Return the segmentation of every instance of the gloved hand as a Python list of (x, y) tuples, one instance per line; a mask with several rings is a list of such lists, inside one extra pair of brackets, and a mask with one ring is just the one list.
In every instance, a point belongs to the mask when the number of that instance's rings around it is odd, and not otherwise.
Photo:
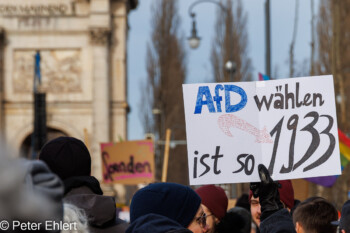
[(279, 183), (272, 180), (267, 169), (264, 165), (260, 164), (259, 166), (258, 164), (258, 171), (261, 182), (259, 183), (251, 183), (250, 185), (250, 189), (252, 190), (254, 197), (259, 197), (259, 201), (261, 206), (261, 221), (262, 221), (272, 214), (279, 210), (283, 208), (283, 204), (281, 203), (278, 189), (279, 187)]

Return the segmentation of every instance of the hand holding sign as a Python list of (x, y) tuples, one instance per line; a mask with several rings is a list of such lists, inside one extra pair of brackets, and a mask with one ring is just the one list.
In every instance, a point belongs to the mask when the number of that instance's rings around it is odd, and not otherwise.
[(267, 169), (264, 165), (260, 164), (259, 163), (258, 170), (259, 175), (261, 182), (259, 183), (252, 183), (250, 187), (252, 191), (255, 198), (259, 197), (259, 201), (261, 206), (261, 221), (262, 221), (277, 211), (283, 208), (283, 205), (280, 200), (280, 197), (278, 189), (279, 187), (279, 183), (275, 181), (273, 181)]
[[(259, 181), (256, 164), (265, 164), (274, 180), (300, 178), (340, 174), (340, 166), (333, 84), (332, 75), (315, 77), (299, 78), (261, 82), (249, 82), (217, 84), (193, 84), (183, 85), (184, 94), (189, 163), (190, 184), (231, 183)], [(313, 84), (317, 82), (317, 86)]]

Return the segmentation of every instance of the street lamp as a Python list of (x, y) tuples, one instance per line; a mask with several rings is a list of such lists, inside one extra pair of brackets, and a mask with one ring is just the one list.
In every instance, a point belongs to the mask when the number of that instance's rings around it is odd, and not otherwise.
[(195, 14), (193, 13), (191, 13), (192, 21), (192, 26), (191, 35), (188, 39), (188, 42), (191, 48), (194, 49), (198, 48), (198, 47), (200, 43), (200, 37), (197, 36), (196, 23), (195, 18)]
[[(152, 111), (152, 113), (155, 117), (158, 116), (157, 119), (157, 126), (158, 130), (155, 129), (154, 135), (156, 136), (152, 139), (154, 139), (155, 147), (155, 156), (156, 168), (157, 174), (156, 172), (156, 177), (158, 177), (162, 175), (160, 172), (162, 167), (161, 151), (161, 147), (160, 146), (157, 142), (161, 140), (163, 135), (165, 132), (164, 128), (165, 124), (164, 112), (163, 111), (161, 108), (153, 108)], [(158, 134), (158, 135), (156, 134), (157, 132)]]
[(228, 60), (225, 64), (225, 69), (230, 75), (230, 81), (233, 82), (234, 80), (233, 81), (233, 76), (236, 70), (236, 63), (230, 60)]
[[(200, 43), (200, 39), (197, 35), (196, 22), (195, 18), (196, 14), (193, 11), (194, 6), (198, 5), (198, 4), (206, 2), (215, 4), (220, 7), (221, 11), (227, 16), (228, 9), (220, 2), (212, 0), (198, 0), (191, 4), (189, 8), (189, 14), (192, 19), (192, 26), (191, 35), (188, 39), (188, 41), (190, 48), (194, 49), (198, 48)], [(232, 53), (231, 46), (229, 49), (230, 54), (229, 58), (224, 65), (224, 69), (229, 73), (229, 81), (233, 82), (234, 81), (233, 77), (235, 72), (237, 68), (237, 64), (233, 61), (232, 57)], [(223, 184), (219, 186), (221, 186), (228, 192), (231, 197), (231, 194), (235, 193), (237, 196), (241, 194), (240, 190), (243, 188), (237, 188), (236, 185)], [(232, 46), (232, 42), (229, 45)]]
[[(207, 3), (212, 3), (218, 6), (219, 6), (223, 13), (227, 14), (227, 8), (220, 2), (212, 0), (198, 0), (190, 5), (189, 10), (189, 14), (192, 19), (192, 24), (191, 35), (192, 36), (188, 37), (188, 41), (190, 48), (195, 49), (199, 47), (201, 38), (197, 36), (196, 22), (196, 18), (195, 20), (196, 15), (193, 11), (194, 6), (198, 5), (198, 4), (206, 2)], [(237, 67), (236, 63), (232, 60), (232, 55), (230, 59), (224, 65), (225, 70), (229, 73), (229, 77), (231, 82), (234, 81), (233, 77)]]
[(165, 121), (164, 112), (163, 113), (162, 109), (158, 108), (154, 108), (152, 109), (152, 113), (155, 117), (157, 115), (159, 116), (158, 123), (159, 121), (158, 126), (159, 130), (158, 135), (158, 140), (160, 140), (162, 136), (165, 131), (165, 123), (164, 119)]
[(336, 102), (339, 104), (341, 104), (342, 100), (342, 96), (339, 94), (337, 95), (336, 96)]
[(211, 0), (198, 0), (190, 5), (189, 10), (189, 14), (192, 19), (192, 26), (191, 35), (188, 39), (189, 46), (193, 49), (195, 49), (199, 47), (200, 41), (201, 38), (197, 36), (196, 23), (195, 17), (196, 15), (193, 11), (194, 6), (204, 2), (213, 3), (219, 6), (223, 11), (224, 12), (226, 12), (226, 8), (219, 2), (218, 2)]

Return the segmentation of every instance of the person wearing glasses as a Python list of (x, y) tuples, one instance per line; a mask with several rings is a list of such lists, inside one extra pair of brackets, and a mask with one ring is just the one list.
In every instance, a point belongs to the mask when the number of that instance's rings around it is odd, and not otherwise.
[(205, 185), (195, 190), (195, 191), (200, 197), (202, 201), (202, 207), (207, 216), (207, 219), (208, 233), (214, 233), (218, 230), (216, 230), (217, 226), (225, 215), (227, 210), (228, 204), (228, 199), (224, 190), (220, 187), (213, 185)]
[(126, 233), (143, 233), (147, 232), (154, 233), (164, 233), (168, 232), (175, 233), (207, 233), (207, 216), (202, 207), (200, 197), (189, 187), (183, 185), (172, 183), (153, 183), (137, 191), (132, 199), (130, 207), (130, 225), (126, 231)]

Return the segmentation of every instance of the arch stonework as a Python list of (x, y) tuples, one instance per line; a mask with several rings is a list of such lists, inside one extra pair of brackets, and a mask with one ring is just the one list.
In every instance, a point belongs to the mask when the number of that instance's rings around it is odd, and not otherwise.
[[(83, 134), (78, 131), (75, 127), (67, 122), (63, 122), (55, 121), (53, 122), (48, 122), (47, 124), (47, 128), (51, 128), (62, 132), (68, 135), (69, 136), (79, 138), (83, 138)], [(17, 151), (23, 143), (26, 138), (33, 132), (33, 123), (27, 124), (29, 123), (25, 123), (15, 134), (15, 136), (10, 142)]]
[(126, 92), (127, 75), (126, 70), (126, 42), (128, 29), (127, 20), (129, 10), (137, 6), (137, 0), (62, 0), (58, 1), (36, 0), (2, 0), (0, 5), (4, 6), (0, 12), (0, 83), (2, 87), (0, 91), (0, 131), (5, 141), (18, 151), (25, 138), (33, 132), (33, 110), (34, 54), (39, 50), (41, 57), (41, 90), (46, 93), (46, 112), (47, 126), (66, 132), (70, 136), (83, 140), (85, 136), (84, 129), (86, 129), (92, 161), (92, 175), (102, 179), (102, 173), (100, 153), (100, 142), (118, 141), (118, 137), (127, 138), (127, 112), (128, 106)]

